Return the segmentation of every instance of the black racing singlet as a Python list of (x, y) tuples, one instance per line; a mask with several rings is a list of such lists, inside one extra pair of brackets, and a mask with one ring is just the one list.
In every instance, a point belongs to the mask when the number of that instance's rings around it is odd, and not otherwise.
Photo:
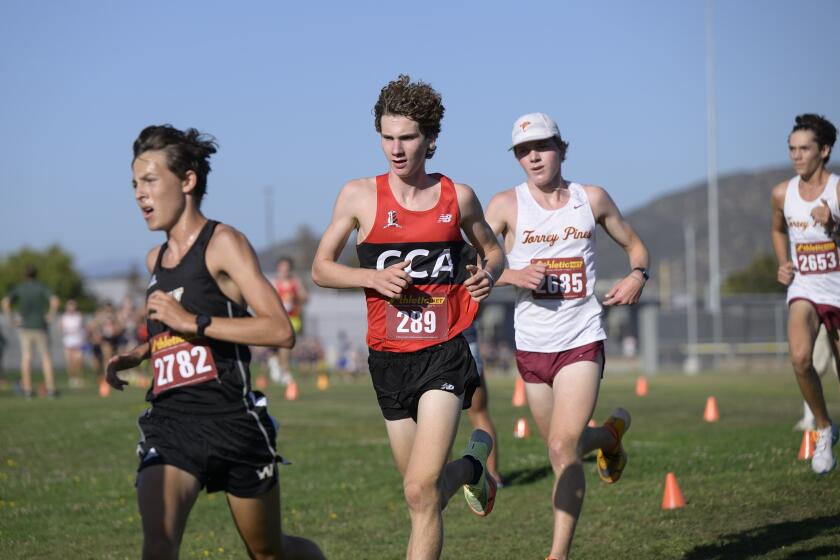
[[(232, 412), (249, 408), (250, 376), (249, 370), (250, 352), (248, 346), (175, 332), (161, 322), (147, 319), (153, 380), (146, 397), (157, 408), (189, 413), (219, 413)], [(146, 293), (147, 300), (152, 291), (160, 290), (169, 293), (190, 313), (207, 315), (211, 317), (245, 317), (250, 315), (246, 308), (228, 299), (219, 288), (206, 266), (205, 259), (206, 250), (218, 222), (209, 219), (191, 247), (175, 267), (166, 269), (160, 264), (168, 246), (167, 242), (161, 246)]]

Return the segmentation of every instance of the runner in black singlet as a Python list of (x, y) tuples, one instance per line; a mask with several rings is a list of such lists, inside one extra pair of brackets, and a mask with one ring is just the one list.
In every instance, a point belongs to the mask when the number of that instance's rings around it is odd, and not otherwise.
[(147, 292), (147, 323), (149, 341), (109, 360), (106, 380), (118, 390), (126, 384), (116, 373), (150, 359), (154, 382), (146, 395), (151, 407), (141, 415), (137, 491), (144, 536), (143, 559), (177, 558), (189, 513), (203, 487), (209, 492), (225, 490), (232, 515), (250, 558), (324, 558), (317, 546), (309, 540), (282, 534), (275, 444), (276, 430), (266, 408), (265, 396), (251, 392), (248, 345), (293, 347), (294, 333), (278, 296), (260, 271), (255, 254), (246, 237), (232, 227), (204, 218), (199, 207), (205, 191), (210, 157), (217, 149), (214, 141), (193, 129), (182, 131), (167, 125), (146, 127), (134, 143), (133, 178), (135, 198), (150, 230), (166, 232), (167, 241), (150, 252), (146, 259), (151, 276)]

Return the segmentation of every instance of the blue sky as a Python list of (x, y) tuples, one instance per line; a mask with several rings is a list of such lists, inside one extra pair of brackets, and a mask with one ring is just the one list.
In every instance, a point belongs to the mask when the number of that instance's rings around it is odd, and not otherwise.
[[(476, 1), (404, 3), (369, 2), (137, 2), (45, 0), (0, 2), (0, 190), (0, 256), (26, 245), (40, 249), (55, 241), (73, 253), (83, 269), (141, 258), (163, 235), (147, 232), (130, 190), (131, 143), (144, 125), (168, 122), (180, 127), (193, 126), (217, 136), (222, 148), (213, 159), (204, 213), (242, 229), (258, 248), (266, 244), (264, 189), (274, 188), (275, 239), (290, 237), (303, 223), (319, 233), (327, 225), (337, 190), (350, 178), (381, 173), (386, 167), (370, 113), (381, 86), (402, 72), (429, 82), (443, 94), (446, 111), (437, 154), (428, 167), (474, 187), (485, 206), (494, 192), (521, 182), (522, 173), (508, 151), (512, 121), (525, 112), (544, 111), (555, 117), (571, 147), (563, 172), (567, 178), (606, 186), (624, 211), (706, 176), (705, 1), (535, 1), (519, 6)], [(785, 141), (796, 113), (817, 111), (840, 125), (840, 65), (837, 60), (840, 1), (718, 0), (715, 8), (718, 116), (718, 160), (721, 173), (787, 164)]]

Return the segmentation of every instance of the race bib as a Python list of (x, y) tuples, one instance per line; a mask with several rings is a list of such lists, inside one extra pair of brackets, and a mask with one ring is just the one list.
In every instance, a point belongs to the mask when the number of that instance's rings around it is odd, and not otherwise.
[(410, 294), (403, 294), (393, 299), (386, 307), (386, 339), (394, 340), (428, 339), (445, 341), (448, 336), (448, 308), (445, 295), (416, 293)]
[(192, 341), (199, 341), (204, 339), (186, 339), (168, 332), (164, 332), (153, 337), (150, 342), (151, 346), (151, 361), (153, 368), (153, 394), (158, 395), (163, 392), (174, 388), (199, 384), (218, 379), (218, 371), (210, 348), (205, 345), (194, 345)]
[(577, 299), (585, 297), (587, 293), (587, 281), (585, 264), (583, 257), (572, 257), (568, 258), (531, 259), (531, 264), (543, 264), (546, 268), (544, 277), (537, 289), (532, 291), (533, 299)]
[(799, 274), (805, 275), (830, 273), (840, 271), (840, 262), (838, 262), (838, 252), (837, 247), (834, 241), (826, 241), (828, 242), (804, 243), (800, 243), (795, 245), (796, 255), (796, 263)]

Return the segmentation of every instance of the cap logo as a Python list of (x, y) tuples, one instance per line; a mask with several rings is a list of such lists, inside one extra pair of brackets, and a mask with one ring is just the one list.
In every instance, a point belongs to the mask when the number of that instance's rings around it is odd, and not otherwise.
[(530, 121), (524, 121), (518, 126), (524, 131), (531, 125)]

